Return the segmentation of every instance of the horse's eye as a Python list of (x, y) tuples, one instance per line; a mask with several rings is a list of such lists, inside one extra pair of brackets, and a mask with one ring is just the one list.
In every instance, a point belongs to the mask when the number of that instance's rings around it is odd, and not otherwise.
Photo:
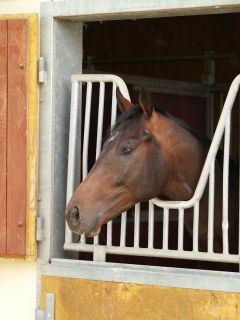
[(125, 155), (126, 155), (130, 154), (133, 150), (131, 147), (125, 146), (123, 148), (122, 146), (121, 153)]

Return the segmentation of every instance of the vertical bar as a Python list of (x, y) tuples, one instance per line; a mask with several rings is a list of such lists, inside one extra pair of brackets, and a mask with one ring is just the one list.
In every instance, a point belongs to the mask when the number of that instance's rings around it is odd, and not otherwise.
[(116, 93), (116, 89), (117, 85), (114, 83), (113, 82), (112, 95), (112, 106), (111, 121), (111, 127), (115, 124), (117, 115), (117, 106)]
[(85, 244), (86, 242), (86, 238), (84, 233), (82, 236), (81, 234), (80, 241), (81, 244)]
[[(102, 141), (103, 120), (104, 106), (104, 99), (105, 87), (105, 83), (101, 81), (100, 83), (99, 92), (99, 98), (98, 117), (97, 133), (96, 150), (96, 161), (101, 151)], [(99, 243), (99, 237), (98, 235), (94, 237), (94, 243), (95, 245)]]
[[(219, 110), (220, 116), (223, 108), (224, 102), (224, 94), (222, 91), (220, 94), (220, 103)], [(223, 149), (223, 142), (221, 139), (220, 145), (220, 149), (224, 150)]]
[(239, 188), (238, 192), (239, 192), (238, 206), (239, 210), (238, 217), (239, 221), (238, 232), (239, 239), (238, 240), (238, 245), (239, 263), (239, 273), (240, 271), (240, 96), (239, 94), (238, 101), (238, 143), (239, 151), (238, 149), (239, 161), (239, 179), (238, 184), (239, 182), (238, 188)]
[(193, 250), (194, 252), (198, 252), (198, 242), (199, 226), (199, 201), (197, 201), (194, 206), (194, 211), (193, 228)]
[(134, 222), (134, 247), (139, 247), (140, 231), (140, 203), (138, 203), (135, 205)]
[(181, 251), (183, 250), (183, 245), (184, 229), (184, 210), (183, 208), (179, 208), (178, 211), (178, 250)]
[(214, 230), (214, 205), (215, 185), (215, 158), (212, 162), (210, 169), (209, 178), (209, 192), (208, 211), (208, 252), (212, 253), (213, 252), (213, 248)]
[(83, 161), (82, 159), (83, 165), (83, 179), (85, 178), (88, 172), (88, 151), (89, 141), (90, 121), (91, 109), (92, 89), (92, 83), (90, 82), (87, 83), (86, 103), (85, 116), (84, 129), (83, 148)]
[(77, 126), (76, 140), (76, 144), (75, 169), (75, 176), (74, 191), (80, 183), (82, 179), (82, 124), (82, 83), (77, 81), (78, 87), (77, 97), (73, 98), (76, 99), (77, 114), (76, 116), (77, 120), (76, 124)]
[(6, 201), (7, 193), (6, 195), (7, 181), (7, 119), (7, 58), (7, 21), (3, 19), (0, 23), (0, 89), (1, 87), (0, 94), (0, 131), (0, 222), (0, 255), (5, 255), (6, 253), (7, 229), (6, 231), (7, 225), (7, 211), (6, 213), (7, 207)]
[(112, 220), (108, 222), (107, 225), (107, 246), (111, 246), (112, 244)]
[[(85, 115), (84, 128), (83, 147), (83, 156), (82, 163), (83, 165), (82, 170), (83, 174), (82, 178), (83, 180), (86, 176), (88, 172), (88, 150), (89, 142), (90, 122), (91, 109), (92, 91), (92, 82), (88, 82), (87, 84), (86, 101)], [(81, 238), (81, 243), (85, 245), (86, 241), (85, 235), (82, 235)]]
[(164, 208), (163, 211), (163, 249), (168, 249), (168, 245), (169, 231), (169, 210), (168, 208)]
[[(117, 109), (116, 90), (116, 85), (117, 84), (113, 83), (112, 92), (112, 99), (111, 118), (111, 127), (115, 124), (117, 115)], [(107, 225), (107, 245), (110, 246), (112, 245), (112, 221), (109, 221)], [(125, 236), (121, 233), (124, 232), (124, 229), (122, 225), (124, 219), (122, 214), (121, 226), (120, 245), (125, 245)], [(126, 233), (126, 228), (125, 231)]]
[(104, 262), (106, 261), (106, 247), (104, 246), (95, 246), (93, 250), (93, 261)]
[[(76, 80), (72, 82), (71, 97), (71, 105), (70, 116), (69, 139), (68, 161), (67, 184), (67, 191), (66, 202), (68, 203), (74, 191), (75, 187), (75, 178), (76, 156), (77, 135), (78, 127), (78, 106), (79, 88), (79, 84)], [(65, 243), (72, 243), (72, 233), (69, 228), (66, 222), (65, 225)]]
[(120, 241), (120, 247), (125, 247), (126, 243), (126, 232), (127, 216), (127, 212), (123, 212), (121, 216), (121, 224)]
[(94, 245), (100, 244), (99, 243), (99, 235), (98, 235), (94, 237)]
[(150, 199), (149, 204), (149, 211), (148, 228), (148, 248), (153, 248), (154, 232), (154, 205), (152, 201)]
[(229, 161), (230, 139), (230, 126), (231, 114), (229, 113), (226, 119), (225, 129), (224, 142), (224, 153), (223, 174), (223, 215), (222, 219), (223, 241), (223, 254), (228, 254), (229, 252), (228, 231), (229, 226), (228, 217), (228, 206), (229, 178)]
[(97, 133), (96, 152), (96, 159), (98, 158), (101, 151), (102, 143), (102, 138), (103, 122), (104, 104), (105, 82), (100, 82), (99, 96), (99, 100), (98, 117), (98, 122)]
[(27, 101), (27, 62), (28, 40), (28, 23), (25, 18), (24, 20), (8, 20), (8, 104), (7, 137), (7, 226), (7, 254), (12, 255), (25, 255), (26, 241), (26, 214), (27, 182), (26, 177), (27, 173), (26, 169), (27, 165), (26, 161), (27, 157), (27, 112), (28, 108)]

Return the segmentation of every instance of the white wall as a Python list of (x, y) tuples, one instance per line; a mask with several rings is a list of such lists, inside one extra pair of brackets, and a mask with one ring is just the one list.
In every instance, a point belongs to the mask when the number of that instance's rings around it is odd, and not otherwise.
[(35, 320), (36, 296), (36, 263), (32, 262), (13, 260), (0, 260), (0, 320)]
[(0, 0), (0, 14), (14, 14), (33, 13), (39, 13), (40, 11), (40, 1), (38, 0), (18, 1), (12, 1)]

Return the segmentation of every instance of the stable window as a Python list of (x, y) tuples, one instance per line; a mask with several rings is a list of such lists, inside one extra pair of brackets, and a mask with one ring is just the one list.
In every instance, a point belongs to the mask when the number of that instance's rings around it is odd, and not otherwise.
[[(208, 239), (203, 250), (199, 248), (199, 220), (201, 216), (201, 205), (200, 198), (188, 205), (194, 207), (193, 220), (193, 239), (184, 231), (184, 220), (186, 204), (161, 203), (156, 199), (147, 203), (137, 205), (133, 209), (105, 225), (99, 237), (92, 239), (79, 238), (72, 235), (66, 226), (65, 219), (66, 195), (67, 183), (72, 184), (68, 198), (77, 184), (92, 166), (100, 151), (102, 139), (117, 114), (115, 90), (119, 83), (105, 84), (104, 76), (97, 79), (81, 77), (81, 74), (112, 74), (120, 76), (128, 87), (129, 95), (133, 101), (137, 101), (139, 89), (143, 84), (151, 91), (154, 103), (158, 104), (162, 109), (184, 120), (203, 134), (212, 138), (215, 131), (230, 84), (237, 74), (236, 68), (239, 64), (238, 46), (232, 34), (238, 24), (238, 13), (229, 15), (144, 19), (138, 21), (87, 22), (58, 19), (54, 21), (53, 53), (44, 40), (41, 53), (45, 56), (49, 70), (55, 70), (53, 75), (43, 87), (43, 111), (42, 122), (53, 127), (42, 130), (42, 140), (45, 144), (46, 135), (51, 141), (49, 148), (44, 149), (51, 160), (51, 167), (44, 167), (40, 173), (40, 183), (42, 194), (39, 212), (45, 217), (46, 239), (39, 246), (39, 256), (49, 258), (59, 266), (64, 263), (85, 269), (82, 260), (89, 260), (161, 266), (231, 270), (237, 272), (239, 261), (239, 234), (235, 238), (236, 250), (228, 252), (228, 211), (226, 207), (223, 224), (223, 251), (215, 253), (213, 247), (214, 234), (213, 230), (214, 218), (213, 201), (214, 169), (215, 153), (208, 162), (203, 183), (200, 189), (206, 186), (210, 190), (208, 205), (209, 210), (208, 221)], [(239, 158), (238, 153), (238, 102), (237, 98), (233, 117), (227, 119), (219, 130), (219, 140), (215, 147), (223, 150), (225, 183), (221, 183), (225, 196), (228, 189), (228, 154), (237, 162)], [(76, 151), (74, 177), (76, 181), (67, 181), (68, 149), (72, 142)], [(71, 139), (69, 144), (70, 102), (75, 112), (71, 115), (79, 140)], [(222, 40), (217, 35), (220, 27), (229, 43), (227, 50)], [(57, 54), (52, 58), (60, 47), (69, 64)], [(43, 23), (44, 30), (51, 27), (47, 19)], [(234, 130), (229, 144), (230, 122)], [(81, 69), (81, 56), (83, 48), (83, 73)], [(209, 261), (203, 268), (199, 261)], [(126, 37), (130, 29), (133, 37)], [(54, 86), (54, 99), (50, 97)], [(71, 88), (70, 78), (74, 74)], [(46, 181), (50, 187), (45, 189)], [(65, 261), (60, 258), (70, 258)], [(102, 117), (102, 122), (97, 121)]]
[[(216, 84), (214, 79), (219, 77), (220, 70), (233, 59), (239, 59), (238, 55), (233, 53), (207, 53), (200, 55), (188, 55), (151, 57), (126, 58), (104, 59), (100, 60), (92, 57), (84, 60), (87, 65), (85, 72), (91, 71), (95, 68), (104, 70), (123, 69), (122, 76), (128, 84), (132, 95), (136, 99), (139, 89), (139, 85), (147, 85), (151, 91), (154, 98), (154, 102), (169, 111), (181, 115), (204, 135), (211, 137), (215, 136), (216, 141), (212, 149), (219, 148), (218, 159), (224, 151), (224, 161), (220, 160), (224, 170), (222, 181), (215, 181), (216, 169), (215, 153), (211, 150), (192, 201), (180, 203), (166, 202), (155, 199), (146, 204), (136, 205), (134, 209), (111, 222), (102, 231), (100, 235), (93, 240), (82, 237), (80, 241), (76, 238), (74, 243), (67, 227), (66, 230), (65, 249), (86, 252), (93, 252), (93, 260), (119, 261), (112, 255), (119, 255), (121, 261), (135, 263), (133, 256), (137, 256), (136, 262), (146, 264), (173, 265), (163, 258), (183, 259), (204, 261), (233, 263), (229, 270), (237, 270), (239, 258), (238, 251), (238, 232), (235, 228), (235, 236), (231, 237), (234, 232), (233, 224), (238, 224), (238, 204), (228, 205), (228, 201), (237, 201), (237, 196), (233, 198), (228, 196), (230, 189), (230, 196), (237, 191), (232, 178), (234, 162), (229, 164), (229, 154), (238, 159), (237, 143), (238, 139), (236, 132), (232, 133), (233, 145), (230, 151), (230, 118), (224, 120), (224, 125), (215, 132), (216, 125), (220, 116), (227, 91), (227, 86), (222, 84)], [(80, 126), (82, 131), (82, 136), (70, 136), (69, 145), (69, 162), (75, 149), (75, 142), (78, 147), (82, 145), (82, 150), (78, 150), (81, 155), (77, 162), (82, 168), (70, 164), (69, 171), (72, 187), (68, 195), (68, 200), (78, 181), (84, 178), (98, 156), (100, 151), (102, 139), (106, 132), (106, 127), (114, 124), (117, 115), (115, 93), (116, 87), (122, 83), (109, 80), (105, 75), (91, 75), (73, 76), (72, 97), (73, 122), (69, 128)], [(121, 36), (119, 29), (123, 22), (112, 22), (109, 27), (100, 25), (99, 29), (96, 23), (86, 25), (86, 31), (96, 40), (85, 40), (86, 51), (92, 53), (91, 41), (95, 44), (94, 49), (97, 55), (105, 51), (103, 45), (106, 33), (113, 29), (118, 36), (113, 49), (113, 54), (117, 52), (117, 45)], [(207, 187), (209, 188), (207, 204), (208, 208), (207, 219), (207, 241), (201, 248), (199, 244), (199, 234), (204, 231), (201, 230), (202, 217), (201, 212), (203, 204), (202, 195)], [(221, 248), (214, 252), (214, 227), (219, 221), (216, 205), (216, 201), (222, 201), (223, 219), (221, 223), (222, 233), (221, 239), (222, 243)], [(164, 23), (157, 20), (149, 21), (142, 21), (132, 23), (136, 36), (141, 34), (144, 40), (143, 29), (144, 22), (148, 25), (148, 30), (161, 24), (161, 31), (164, 27)], [(166, 80), (136, 75), (142, 72), (141, 67), (149, 74), (156, 76), (156, 64), (163, 66), (162, 74), (166, 73), (166, 63), (169, 67), (167, 73), (168, 77), (175, 77), (178, 79)], [(191, 77), (191, 70), (187, 75), (175, 74), (171, 69), (173, 64), (181, 71), (188, 65), (198, 66), (198, 70)], [(192, 239), (184, 229), (184, 220), (187, 215), (192, 215), (192, 224), (193, 234)], [(178, 17), (176, 22), (187, 28), (191, 22), (196, 29), (195, 21), (185, 23)], [(215, 18), (215, 23), (222, 25), (230, 18)], [(101, 52), (97, 51), (97, 38), (101, 38)], [(182, 81), (199, 77), (200, 83)], [(198, 38), (210, 51), (211, 47), (204, 43), (203, 35)], [(78, 180), (73, 181), (73, 172), (79, 172)], [(220, 268), (207, 263), (204, 268)], [(221, 193), (225, 196), (219, 200), (215, 192)], [(105, 85), (105, 81), (113, 84), (113, 88)], [(189, 267), (199, 267), (191, 261)], [(86, 255), (80, 254), (80, 259), (90, 257)], [(128, 69), (136, 74), (125, 74)], [(154, 35), (156, 39), (159, 35), (156, 31)], [(136, 46), (140, 43), (136, 41), (132, 47)], [(225, 142), (221, 144), (223, 133)], [(229, 210), (234, 210), (235, 218)], [(213, 33), (217, 26), (212, 26)], [(236, 109), (239, 102), (236, 98)], [(210, 21), (207, 16), (205, 23)], [(192, 208), (192, 212), (185, 210)], [(167, 22), (165, 28), (169, 28)], [(156, 47), (152, 51), (156, 53)], [(110, 122), (109, 114), (112, 114)], [(179, 264), (175, 260), (174, 265)], [(219, 183), (223, 185), (220, 189)], [(106, 52), (108, 47), (106, 42)], [(143, 257), (153, 257), (147, 259)], [(96, 34), (94, 38), (94, 29)], [(153, 258), (162, 258), (158, 260)]]

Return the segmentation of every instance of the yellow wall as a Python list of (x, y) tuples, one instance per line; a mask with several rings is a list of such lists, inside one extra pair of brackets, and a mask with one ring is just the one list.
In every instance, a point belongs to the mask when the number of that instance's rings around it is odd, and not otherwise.
[(240, 320), (240, 294), (211, 291), (164, 287), (116, 283), (110, 282), (94, 281), (56, 277), (42, 276), (42, 305), (44, 305), (44, 297), (46, 292), (51, 292), (55, 293), (55, 320), (126, 320), (197, 320)]
[(0, 320), (35, 320), (36, 291), (36, 263), (32, 262), (12, 260), (0, 260)]

